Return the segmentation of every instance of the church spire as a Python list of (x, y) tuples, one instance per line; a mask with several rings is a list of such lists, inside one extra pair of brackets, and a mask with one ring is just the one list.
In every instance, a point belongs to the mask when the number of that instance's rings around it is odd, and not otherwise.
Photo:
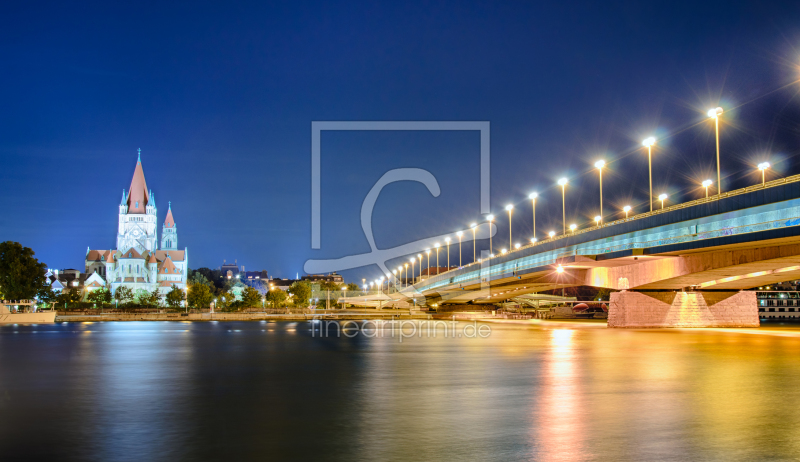
[(146, 213), (146, 209), (149, 199), (149, 192), (147, 188), (140, 157), (140, 148), (139, 151), (139, 156), (129, 190), (127, 201), (128, 209), (128, 213)]
[(125, 189), (123, 187), (122, 195), (122, 199), (120, 205), (125, 205), (126, 201)]

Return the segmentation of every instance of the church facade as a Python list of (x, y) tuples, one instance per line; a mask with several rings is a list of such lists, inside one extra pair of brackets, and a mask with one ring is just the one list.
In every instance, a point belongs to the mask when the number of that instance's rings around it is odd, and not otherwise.
[(122, 193), (122, 199), (119, 205), (118, 226), (115, 250), (87, 250), (85, 261), (85, 271), (87, 275), (94, 273), (102, 278), (106, 286), (114, 293), (120, 286), (126, 286), (135, 293), (141, 290), (151, 292), (157, 288), (164, 294), (174, 286), (182, 289), (186, 289), (188, 266), (188, 249), (179, 250), (177, 230), (170, 203), (165, 220), (161, 226), (161, 240), (159, 241), (157, 232), (158, 224), (157, 209), (153, 192), (147, 188), (141, 160), (141, 149), (139, 155), (129, 190)]

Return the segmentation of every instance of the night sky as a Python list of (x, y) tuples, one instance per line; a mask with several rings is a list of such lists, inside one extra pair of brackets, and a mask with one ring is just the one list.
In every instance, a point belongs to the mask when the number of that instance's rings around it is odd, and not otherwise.
[[(800, 2), (759, 2), (504, 2), (335, 2), (293, 2), (232, 5), (227, 2), (48, 3), (7, 2), (0, 9), (0, 238), (28, 245), (51, 268), (82, 268), (86, 248), (113, 249), (121, 191), (129, 187), (139, 147), (148, 186), (153, 190), (162, 222), (171, 200), (181, 248), (188, 247), (190, 267), (218, 267), (224, 259), (280, 277), (294, 277), (308, 258), (335, 258), (369, 250), (359, 220), (362, 199), (385, 171), (402, 167), (424, 168), (435, 175), (443, 192), (435, 199), (418, 183), (396, 183), (383, 190), (373, 216), (374, 235), (381, 249), (460, 229), (479, 219), (479, 137), (477, 132), (329, 132), (322, 135), (322, 249), (311, 250), (311, 122), (331, 120), (471, 120), (491, 122), (491, 202), (499, 227), (495, 246), (508, 246), (505, 204), (515, 203), (514, 238), (524, 243), (532, 233), (529, 192), (538, 190), (537, 232), (561, 227), (559, 177), (568, 175), (567, 220), (586, 227), (598, 211), (595, 160), (603, 157), (609, 164), (603, 181), (607, 217), (628, 203), (640, 212), (647, 210), (647, 158), (640, 141), (651, 134), (659, 139), (654, 156), (654, 193), (668, 192), (672, 203), (701, 197), (700, 180), (716, 177), (713, 126), (704, 113), (713, 106), (725, 108), (721, 137), (723, 189), (730, 190), (761, 181), (755, 164), (770, 160), (772, 178), (800, 173), (796, 161), (800, 148)], [(348, 281), (379, 276), (376, 266), (345, 272)]]

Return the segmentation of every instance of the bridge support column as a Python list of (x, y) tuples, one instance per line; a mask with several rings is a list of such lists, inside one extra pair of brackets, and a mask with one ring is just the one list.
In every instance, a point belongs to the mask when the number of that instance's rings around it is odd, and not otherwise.
[(671, 328), (694, 327), (756, 327), (760, 326), (757, 303), (756, 293), (751, 291), (711, 292), (644, 292), (623, 291), (611, 293), (608, 321), (608, 328)]

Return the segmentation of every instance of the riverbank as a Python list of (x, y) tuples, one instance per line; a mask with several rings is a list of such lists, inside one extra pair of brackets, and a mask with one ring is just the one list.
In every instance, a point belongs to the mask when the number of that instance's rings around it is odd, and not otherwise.
[(264, 320), (279, 321), (302, 321), (315, 319), (348, 320), (402, 319), (409, 320), (421, 320), (430, 319), (430, 315), (426, 313), (402, 310), (361, 311), (340, 310), (335, 311), (300, 313), (289, 313), (271, 314), (254, 312), (248, 313), (179, 313), (175, 312), (167, 313), (107, 313), (95, 314), (61, 315), (56, 316), (55, 322), (90, 322), (159, 321), (260, 321)]

